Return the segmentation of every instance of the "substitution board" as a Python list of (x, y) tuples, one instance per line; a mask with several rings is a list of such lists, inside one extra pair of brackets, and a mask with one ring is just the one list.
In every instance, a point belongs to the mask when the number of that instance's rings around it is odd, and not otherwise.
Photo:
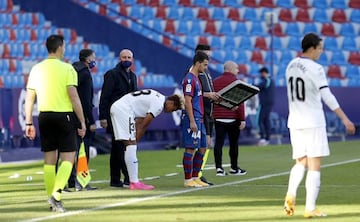
[(240, 80), (236, 80), (219, 91), (217, 92), (221, 98), (219, 102), (215, 103), (217, 104), (225, 107), (229, 109), (231, 109), (237, 106), (250, 98), (255, 95), (260, 91), (258, 87), (252, 85)]

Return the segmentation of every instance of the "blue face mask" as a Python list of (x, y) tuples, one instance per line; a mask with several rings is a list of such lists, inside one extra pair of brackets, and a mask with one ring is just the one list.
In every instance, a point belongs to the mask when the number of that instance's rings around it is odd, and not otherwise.
[(121, 61), (121, 66), (124, 68), (129, 68), (132, 64), (132, 62), (130, 61)]
[(96, 62), (94, 61), (90, 61), (88, 64), (90, 69), (94, 68), (96, 66)]

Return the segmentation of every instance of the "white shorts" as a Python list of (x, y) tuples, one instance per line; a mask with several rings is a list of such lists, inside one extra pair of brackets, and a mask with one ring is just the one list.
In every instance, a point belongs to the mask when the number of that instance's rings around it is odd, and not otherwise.
[(318, 157), (329, 156), (330, 154), (326, 129), (325, 127), (318, 127), (320, 128), (298, 129), (290, 129), (290, 137), (292, 148), (292, 158), (297, 159), (305, 156), (310, 157)]
[(133, 112), (129, 106), (125, 106), (120, 103), (116, 102), (111, 106), (110, 110), (110, 114), (114, 133), (114, 136), (116, 140), (131, 140), (135, 141), (136, 139), (135, 117)]

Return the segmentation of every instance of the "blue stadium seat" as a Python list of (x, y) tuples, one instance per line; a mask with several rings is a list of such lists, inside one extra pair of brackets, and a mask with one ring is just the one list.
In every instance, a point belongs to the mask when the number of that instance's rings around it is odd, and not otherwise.
[(355, 37), (356, 36), (355, 29), (353, 25), (353, 23), (343, 23), (340, 27), (340, 29), (339, 34), (343, 36)]
[(313, 15), (313, 17), (311, 19), (316, 22), (325, 23), (326, 23), (330, 22), (327, 12), (328, 11), (323, 9), (317, 8), (315, 8)]
[(280, 8), (285, 8), (290, 9), (294, 7), (293, 4), (293, 0), (277, 0), (276, 5)]
[(263, 26), (262, 22), (251, 22), (251, 25), (249, 33), (254, 36), (263, 36), (267, 33), (266, 32), (263, 28)]
[(236, 57), (237, 57), (235, 53), (236, 52), (231, 49), (226, 49), (224, 52), (224, 56), (223, 60), (225, 61), (232, 60), (230, 61), (235, 61)]
[(243, 19), (249, 21), (255, 22), (259, 22), (259, 18), (258, 18), (256, 9), (254, 8), (249, 7), (245, 7), (244, 13), (243, 15)]
[(339, 50), (335, 50), (337, 51), (332, 51), (330, 62), (333, 64), (340, 65), (347, 65), (347, 59), (346, 61), (345, 56), (343, 52)]
[(155, 18), (155, 12), (154, 7), (152, 7), (146, 6), (148, 7), (143, 7), (143, 10), (141, 19), (148, 20), (148, 19), (150, 20)]
[(336, 37), (331, 37), (329, 36), (325, 38), (324, 43), (324, 49), (327, 50), (335, 50), (339, 49), (339, 47), (338, 42)]
[[(272, 46), (274, 50), (279, 50), (284, 48), (285, 47), (282, 43), (282, 40), (280, 39), (283, 39), (275, 36), (272, 38), (273, 43), (272, 41), (272, 45), (274, 46)], [(270, 46), (271, 43), (269, 43), (269, 48), (271, 48), (271, 44)]]
[(223, 47), (225, 49), (236, 49), (236, 45), (235, 38), (232, 36), (225, 36)]
[(221, 20), (220, 26), (219, 33), (223, 35), (230, 36), (228, 35), (233, 35), (233, 29), (232, 31), (231, 21), (229, 20), (223, 20), (222, 22)]
[(251, 37), (246, 36), (242, 36), (240, 41), (239, 48), (239, 49), (244, 50), (252, 50), (253, 48), (253, 44), (250, 38)]
[(331, 8), (340, 9), (347, 9), (348, 7), (344, 0), (334, 0), (330, 1), (330, 6)]
[(359, 67), (356, 65), (346, 65), (345, 76), (348, 78), (356, 78), (360, 80), (360, 74)]
[(243, 1), (233, 0), (224, 0), (224, 5), (233, 7), (238, 8), (242, 7), (242, 6), (241, 2)]
[(243, 36), (248, 35), (248, 29), (245, 22), (237, 22), (234, 30), (234, 35)]
[(314, 0), (316, 1), (312, 1), (312, 7), (321, 9), (324, 10), (322, 9), (327, 9), (328, 7), (328, 5), (327, 0)]
[(352, 9), (350, 13), (349, 19), (351, 22), (355, 22), (360, 23), (360, 9)]
[(294, 57), (294, 56), (291, 50), (287, 50), (286, 49), (282, 50), (282, 52), (280, 58), (280, 62), (284, 64), (286, 64), (290, 62)]
[(130, 8), (129, 16), (132, 18), (136, 18), (137, 19), (141, 18), (142, 14), (142, 11), (143, 7), (135, 4), (136, 5), (132, 5)]
[(321, 54), (318, 60), (316, 61), (319, 63), (324, 66), (328, 66), (330, 64), (329, 59), (326, 53), (325, 52), (321, 53)]
[(168, 15), (168, 19), (179, 20), (180, 18), (180, 11), (179, 7), (175, 6), (170, 6), (172, 7), (169, 7)]
[(193, 1), (193, 5), (195, 5), (199, 7), (205, 8), (209, 7), (208, 2), (208, 0), (193, 0), (192, 3)]
[(287, 49), (298, 51), (301, 51), (301, 42), (302, 38), (301, 40), (298, 36), (291, 36), (289, 39), (287, 46)]
[(197, 44), (197, 42), (194, 36), (190, 35), (187, 35), (185, 38), (185, 45), (186, 45), (192, 48), (196, 48), (195, 47)]
[(195, 35), (199, 35), (203, 34), (204, 28), (202, 26), (201, 21), (197, 20), (192, 20), (194, 21), (191, 21), (190, 33), (188, 34)]
[(215, 20), (221, 20), (221, 21), (225, 20), (227, 21), (225, 13), (223, 8), (219, 7), (214, 7), (212, 12), (211, 14), (211, 18)]
[(294, 36), (301, 36), (300, 29), (297, 22), (288, 22), (286, 25), (285, 32), (287, 35)]
[(266, 51), (264, 60), (266, 64), (267, 63), (270, 64), (271, 62), (271, 57), (272, 55), (273, 63), (274, 64), (278, 64), (279, 61), (278, 54), (276, 51), (273, 51), (273, 53), (269, 50), (270, 51)]
[(214, 60), (219, 62), (222, 63), (224, 62), (224, 52), (221, 50), (213, 50), (211, 56), (211, 58), (215, 59)]
[(190, 21), (184, 20), (179, 20), (177, 28), (177, 33), (182, 34), (188, 34), (190, 33), (189, 22)]
[(211, 48), (216, 49), (221, 49), (223, 45), (220, 37), (218, 36), (213, 36), (215, 35), (211, 36), (211, 38), (210, 42)]
[(193, 8), (187, 7), (183, 7), (182, 10), (181, 18), (185, 20), (194, 20), (196, 17), (196, 13), (195, 13)]
[(241, 64), (245, 64), (249, 63), (250, 59), (249, 60), (249, 56), (246, 52), (246, 50), (239, 50), (238, 53), (236, 60), (237, 63)]
[(168, 6), (175, 6), (176, 8), (177, 4), (177, 0), (163, 0), (162, 4)]
[(307, 34), (308, 33), (318, 33), (319, 31), (315, 23), (305, 23), (303, 31), (303, 35)]
[(343, 50), (352, 51), (358, 51), (358, 47), (356, 41), (357, 40), (353, 37), (347, 36), (346, 35), (343, 39), (341, 46), (341, 47)]

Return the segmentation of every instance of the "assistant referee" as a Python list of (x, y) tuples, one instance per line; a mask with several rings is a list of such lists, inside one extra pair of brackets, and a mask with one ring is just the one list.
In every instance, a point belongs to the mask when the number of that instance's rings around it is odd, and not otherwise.
[[(25, 104), (25, 114), (26, 126), (25, 133), (28, 138), (32, 140), (36, 137), (36, 130), (33, 124), (33, 118), (32, 114), (36, 98), (37, 100), (37, 108), (40, 113), (38, 119), (39, 129), (40, 133), (41, 149), (44, 154), (44, 179), (46, 191), (49, 197), (48, 202), (52, 211), (65, 212), (61, 200), (61, 192), (64, 188), (70, 176), (75, 156), (75, 151), (77, 147), (76, 137), (77, 133), (82, 137), (85, 135), (86, 129), (81, 103), (76, 89), (77, 83), (77, 73), (71, 65), (60, 60), (64, 57), (65, 47), (64, 37), (60, 35), (52, 35), (47, 38), (46, 43), (48, 54), (48, 58), (33, 66), (29, 75)], [(62, 161), (56, 174), (55, 168), (58, 152)], [(77, 122), (76, 117), (81, 125), (77, 126)]]

